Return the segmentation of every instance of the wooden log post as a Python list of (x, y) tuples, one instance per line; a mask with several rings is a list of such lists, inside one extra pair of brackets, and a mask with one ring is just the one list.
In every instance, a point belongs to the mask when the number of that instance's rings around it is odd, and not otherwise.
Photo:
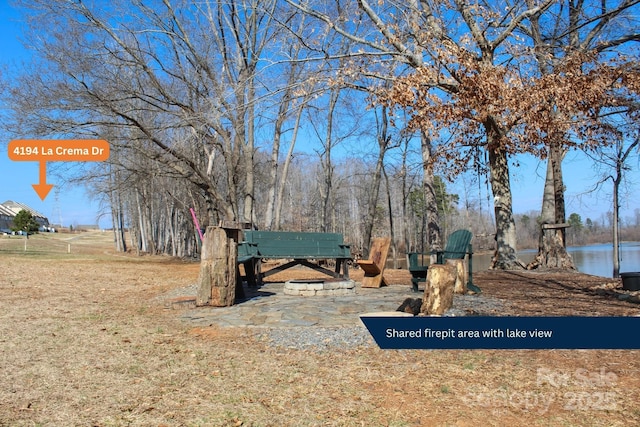
[(465, 294), (467, 291), (468, 273), (467, 264), (464, 259), (447, 259), (446, 264), (452, 265), (456, 270), (456, 278), (454, 286), (454, 294)]
[(203, 242), (199, 278), (199, 287), (196, 299), (196, 306), (202, 306), (207, 305), (221, 307), (230, 306), (234, 304), (236, 296), (237, 272), (237, 231), (209, 226), (206, 231)]
[(425, 292), (421, 309), (421, 313), (428, 315), (442, 315), (448, 309), (452, 307), (453, 303), (453, 292), (456, 279), (456, 269), (453, 265), (447, 264), (442, 265), (431, 265), (428, 270), (426, 280)]

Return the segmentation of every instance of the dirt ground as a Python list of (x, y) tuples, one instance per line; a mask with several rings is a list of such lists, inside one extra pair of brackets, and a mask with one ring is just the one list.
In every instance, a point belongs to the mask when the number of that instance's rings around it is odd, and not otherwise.
[[(368, 347), (319, 352), (274, 348), (256, 339), (250, 328), (194, 328), (178, 319), (180, 310), (168, 310), (157, 297), (195, 282), (199, 264), (163, 257), (125, 255), (113, 253), (110, 234), (89, 233), (81, 235), (32, 237), (25, 252), (23, 239), (0, 237), (0, 426), (479, 426), (640, 426), (640, 351), (614, 351), (384, 350)], [(482, 272), (473, 277), (485, 295), (507, 300), (513, 315), (640, 315), (640, 305), (620, 299), (619, 284), (610, 279), (566, 273)], [(407, 271), (388, 271), (391, 283), (410, 287)], [(612, 331), (637, 339), (637, 331)]]

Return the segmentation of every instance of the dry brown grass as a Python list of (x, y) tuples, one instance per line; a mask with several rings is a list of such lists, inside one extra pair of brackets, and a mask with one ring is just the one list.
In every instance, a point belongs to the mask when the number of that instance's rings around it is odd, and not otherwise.
[[(494, 425), (611, 426), (640, 425), (640, 352), (634, 351), (385, 351), (374, 348), (319, 353), (273, 348), (255, 339), (249, 329), (194, 328), (176, 319), (180, 311), (166, 309), (157, 296), (196, 281), (199, 265), (162, 257), (133, 257), (112, 253), (109, 235), (87, 234), (72, 241), (72, 253), (66, 254), (66, 243), (51, 235), (29, 239), (29, 252), (23, 253), (23, 240), (0, 238), (0, 426), (355, 426), (475, 426)], [(636, 340), (635, 331), (618, 331)], [(596, 381), (603, 372), (609, 381)]]

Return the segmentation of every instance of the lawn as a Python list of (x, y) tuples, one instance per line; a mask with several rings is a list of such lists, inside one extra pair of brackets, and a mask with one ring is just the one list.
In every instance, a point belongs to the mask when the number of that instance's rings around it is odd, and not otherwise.
[[(25, 252), (22, 237), (0, 238), (0, 426), (448, 426), (522, 425), (537, 426), (640, 426), (640, 351), (433, 351), (381, 350), (372, 346), (320, 351), (298, 350), (276, 347), (258, 339), (251, 328), (196, 327), (179, 319), (180, 309), (167, 309), (161, 296), (197, 281), (199, 263), (156, 256), (137, 256), (114, 253), (111, 234), (98, 232), (73, 235), (31, 235)], [(504, 291), (497, 281), (483, 288), (484, 292), (531, 306), (540, 300), (539, 313), (552, 306), (538, 291), (529, 300), (515, 298), (522, 293)], [(638, 306), (592, 295), (592, 301), (632, 313)], [(637, 339), (634, 331), (612, 331)]]

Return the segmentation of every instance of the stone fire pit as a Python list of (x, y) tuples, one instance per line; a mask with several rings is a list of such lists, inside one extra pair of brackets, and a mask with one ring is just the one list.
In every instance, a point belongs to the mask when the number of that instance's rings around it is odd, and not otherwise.
[(354, 281), (349, 279), (303, 279), (299, 280), (291, 280), (284, 283), (284, 292), (286, 295), (301, 296), (339, 296), (354, 295), (356, 290)]

